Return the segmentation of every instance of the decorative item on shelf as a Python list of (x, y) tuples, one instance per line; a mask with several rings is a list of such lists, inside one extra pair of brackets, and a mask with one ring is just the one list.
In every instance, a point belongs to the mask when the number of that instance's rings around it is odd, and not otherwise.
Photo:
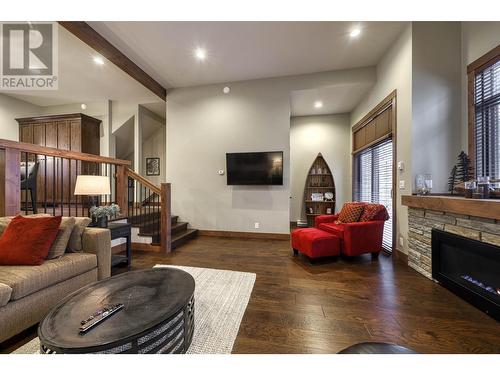
[(93, 226), (101, 228), (108, 228), (108, 220), (110, 216), (114, 216), (118, 215), (120, 211), (120, 207), (116, 204), (112, 204), (107, 206), (94, 206), (90, 208), (90, 212)]
[(425, 173), (424, 178), (425, 194), (430, 194), (433, 186), (432, 174), (426, 174)]
[(324, 201), (324, 198), (323, 193), (312, 193), (311, 196), (311, 200), (316, 202), (316, 201), (320, 202), (318, 201)]
[(477, 177), (477, 195), (478, 193), (480, 199), (489, 199), (490, 197), (490, 178), (487, 176)]
[(323, 172), (322, 168), (320, 167), (318, 167), (317, 170), (317, 174), (322, 174)]
[(146, 158), (146, 175), (149, 176), (159, 176), (160, 174), (160, 158), (154, 157), (156, 158)]
[(477, 187), (476, 182), (477, 181), (468, 181), (464, 183), (465, 191), (465, 198), (472, 198), (474, 193), (475, 192)]
[(309, 214), (313, 214), (314, 212), (313, 208), (311, 207), (308, 208)]
[(457, 182), (457, 166), (455, 165), (452, 169), (450, 173), (450, 176), (448, 180), (448, 189), (451, 195), (455, 194), (455, 189)]
[(313, 167), (312, 167), (309, 174), (311, 175), (315, 175), (316, 173), (316, 169)]
[(332, 214), (332, 210), (331, 207), (327, 207), (326, 209), (326, 213), (327, 215), (331, 215)]
[(333, 192), (325, 192), (324, 197), (326, 202), (327, 201), (333, 201), (334, 196)]
[(307, 227), (307, 221), (300, 219), (297, 222), (297, 227), (302, 228)]
[(457, 164), (452, 168), (448, 182), (448, 189), (451, 195), (455, 194), (464, 195), (465, 183), (474, 179), (474, 169), (471, 161), (467, 154), (463, 150), (457, 157), (458, 161)]

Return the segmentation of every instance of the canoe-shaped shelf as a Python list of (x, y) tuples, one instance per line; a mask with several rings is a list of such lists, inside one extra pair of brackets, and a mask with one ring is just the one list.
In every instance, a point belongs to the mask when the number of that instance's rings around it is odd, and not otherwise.
[(308, 172), (305, 185), (304, 196), (304, 204), (307, 221), (309, 227), (313, 227), (315, 217), (324, 214), (333, 214), (335, 211), (335, 202), (336, 200), (335, 185), (332, 173), (330, 168), (324, 159), (321, 153), (319, 153)]

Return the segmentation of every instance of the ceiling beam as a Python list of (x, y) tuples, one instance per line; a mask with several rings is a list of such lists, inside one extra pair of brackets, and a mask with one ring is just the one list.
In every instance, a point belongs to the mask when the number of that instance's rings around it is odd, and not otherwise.
[(81, 21), (59, 21), (58, 23), (85, 43), (95, 50), (101, 55), (144, 86), (165, 101), (166, 99), (166, 89), (159, 83), (150, 76), (119, 50), (106, 39), (85, 22)]

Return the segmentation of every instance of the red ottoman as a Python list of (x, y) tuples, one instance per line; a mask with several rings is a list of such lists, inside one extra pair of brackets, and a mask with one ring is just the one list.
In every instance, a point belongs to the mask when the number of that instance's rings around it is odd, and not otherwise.
[(316, 228), (304, 228), (302, 229), (297, 229), (293, 231), (291, 237), (292, 247), (294, 251), (294, 254), (302, 253), (313, 259), (330, 256), (338, 256), (340, 253), (340, 239), (334, 235)]

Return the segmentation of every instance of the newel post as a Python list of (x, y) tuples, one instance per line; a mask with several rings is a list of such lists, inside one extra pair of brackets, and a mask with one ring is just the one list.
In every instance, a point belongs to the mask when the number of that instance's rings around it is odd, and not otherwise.
[(161, 183), (161, 212), (160, 245), (163, 252), (167, 253), (171, 252), (171, 183)]
[(20, 205), (21, 201), (20, 192), (20, 168), (21, 154), (18, 149), (5, 148), (0, 150), (0, 216), (12, 216), (17, 215), (20, 211)]
[(116, 203), (120, 208), (122, 216), (128, 217), (128, 191), (129, 193), (128, 186), (128, 179), (127, 166), (123, 165), (117, 165), (116, 168)]

